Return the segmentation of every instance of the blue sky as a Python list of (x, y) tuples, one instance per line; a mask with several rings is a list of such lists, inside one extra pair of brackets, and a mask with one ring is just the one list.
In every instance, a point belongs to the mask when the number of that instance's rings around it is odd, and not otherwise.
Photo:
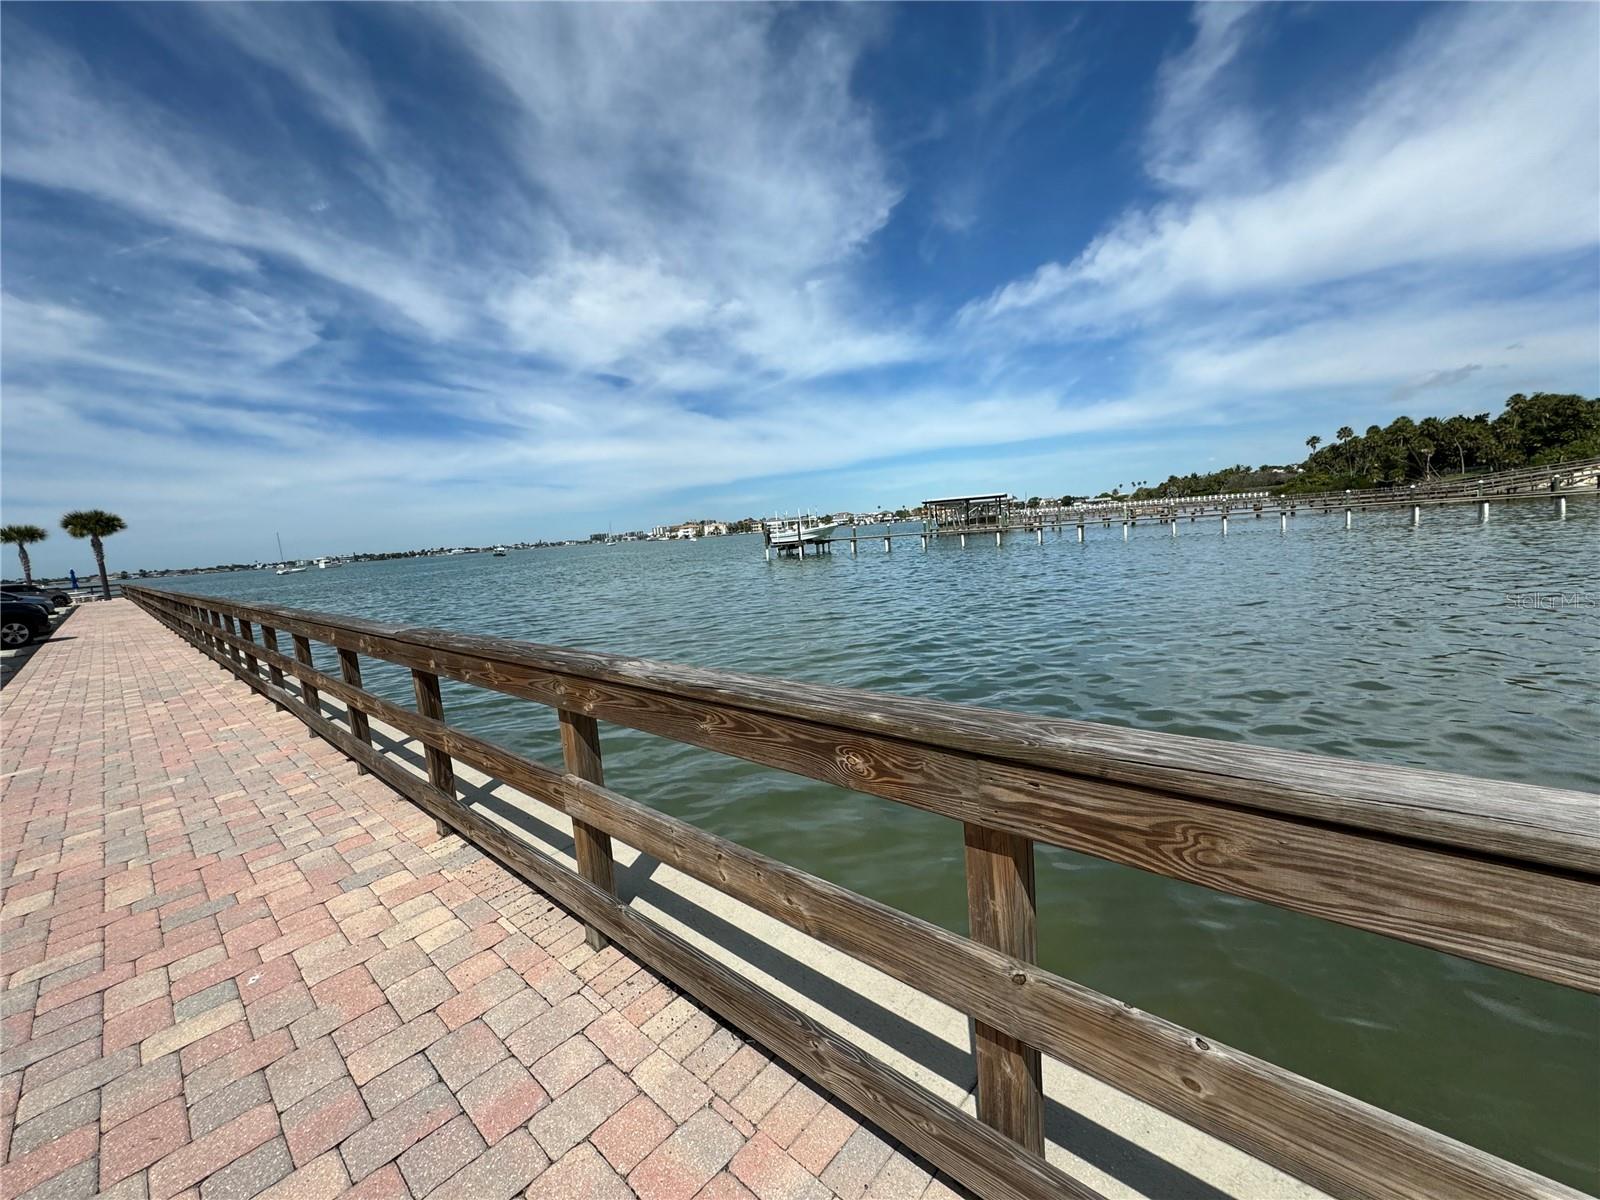
[[(268, 558), (277, 531), (298, 554), (574, 535), (704, 515), (897, 504), (964, 489), (1060, 495), (1231, 463), (1298, 459), (1306, 436), (1398, 415), (1494, 410), (1511, 391), (1600, 389), (1600, 9), (1593, 5), (580, 6), (7, 5), (3, 33), (3, 519), (54, 526), (66, 507), (109, 507), (128, 519), (114, 567)], [(84, 569), (88, 555), (58, 532), (34, 554), (40, 570)]]

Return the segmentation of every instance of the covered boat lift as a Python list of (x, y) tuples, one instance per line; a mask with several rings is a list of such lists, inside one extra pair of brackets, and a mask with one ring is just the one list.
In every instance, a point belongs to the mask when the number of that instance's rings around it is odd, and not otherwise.
[(999, 533), (1010, 527), (1011, 497), (1004, 493), (937, 498), (922, 501), (925, 531), (931, 534), (946, 534)]

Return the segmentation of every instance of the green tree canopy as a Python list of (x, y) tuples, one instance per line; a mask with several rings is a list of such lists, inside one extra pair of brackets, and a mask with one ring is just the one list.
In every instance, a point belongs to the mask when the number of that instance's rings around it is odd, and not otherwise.
[(1301, 464), (1283, 467), (1235, 465), (1216, 472), (1173, 477), (1153, 487), (1140, 486), (1136, 498), (1184, 497), (1255, 490), (1318, 491), (1406, 484), (1437, 474), (1482, 472), (1600, 457), (1600, 399), (1573, 394), (1536, 393), (1511, 395), (1498, 417), (1487, 413), (1415, 420), (1402, 414), (1385, 426), (1372, 424), (1359, 436), (1349, 424), (1339, 427), (1334, 445), (1315, 435), (1305, 440), (1311, 452)]

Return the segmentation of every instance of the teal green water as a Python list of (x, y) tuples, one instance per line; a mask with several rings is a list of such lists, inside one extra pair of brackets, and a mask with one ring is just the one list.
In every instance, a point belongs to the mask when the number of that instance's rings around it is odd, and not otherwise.
[[(631, 544), (366, 564), (282, 577), (264, 572), (184, 579), (171, 587), (628, 654), (1504, 779), (1600, 791), (1600, 502), (1582, 500), (1559, 522), (1547, 503), (1506, 504), (1481, 528), (1471, 507), (1428, 512), (1419, 530), (1400, 515), (1299, 516), (1285, 537), (1274, 520), (1234, 520), (1225, 540), (1214, 522), (1137, 529), (1125, 544), (1118, 529), (1091, 528), (1083, 546), (1069, 533), (919, 549), (915, 540), (801, 561), (764, 562), (759, 537)], [(1600, 999), (1061, 850), (1039, 849), (1040, 957), (1054, 971), (1578, 1187), (1600, 1192)], [(966, 932), (960, 827), (947, 820), (629, 731), (603, 728), (608, 783), (635, 798), (955, 930)], [(538, 706), (446, 683), (449, 719), (528, 755), (559, 761), (553, 715)], [(390, 698), (410, 702), (406, 673), (369, 664), (368, 683)], [(1571, 603), (1553, 608), (1517, 606), (1508, 594), (1565, 593)]]

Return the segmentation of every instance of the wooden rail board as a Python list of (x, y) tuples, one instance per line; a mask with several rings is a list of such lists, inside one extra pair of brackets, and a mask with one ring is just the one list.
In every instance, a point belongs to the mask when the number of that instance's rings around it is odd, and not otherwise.
[[(1148, 1015), (1040, 969), (1032, 963), (1031, 851), (1026, 840), (1040, 827), (1109, 858), (1293, 907), (1280, 893), (1289, 883), (1318, 893), (1304, 910), (1444, 948), (1594, 991), (1593, 874), (1474, 847), (1460, 829), (1454, 846), (1367, 829), (1047, 770), (1017, 757), (984, 756), (882, 733), (864, 734), (778, 711), (772, 697), (745, 696), (744, 706), (611, 680), (594, 668), (577, 675), (573, 661), (596, 657), (611, 671), (641, 664), (528, 646), (564, 668), (533, 667), (490, 638), (495, 654), (473, 656), (461, 637), (134, 588), (128, 594), (206, 653), (449, 826), (458, 829), (575, 912), (600, 936), (613, 937), (938, 1165), (987, 1196), (1093, 1195), (1033, 1153), (1041, 1049), (1339, 1196), (1573, 1197), (1570, 1189)], [(965, 821), (974, 941), (957, 936), (626, 800), (603, 788), (596, 715), (942, 812)], [(611, 895), (610, 839), (614, 836), (968, 1013), (978, 1022), (980, 1083), (988, 1049), (988, 1101), (979, 1100), (983, 1125), (940, 1101), (649, 922)], [(444, 724), (439, 674), (537, 700), (560, 710), (567, 776)], [(591, 840), (577, 874), (545, 858), (454, 796), (450, 760), (456, 756), (567, 812)], [(412, 667), (420, 714), (383, 701), (361, 689), (357, 651)], [(369, 743), (363, 711), (424, 742), (430, 780), (423, 780)], [(338, 648), (343, 680), (329, 678), (311, 664), (311, 638)], [(319, 689), (347, 704), (350, 730), (320, 713)], [(1372, 907), (1383, 896), (1411, 904), (1387, 927)], [(1545, 813), (1531, 844), (1544, 851), (1559, 822)], [(294, 635), (295, 659), (274, 649), (278, 626)], [(264, 649), (249, 636), (250, 620), (262, 624)], [(293, 673), (298, 696), (278, 682)]]
[(503, 691), (495, 674), (502, 667), (527, 669), (572, 682), (612, 682), (865, 733), (893, 733), (895, 738), (1142, 788), (1362, 829), (1600, 875), (1600, 810), (1593, 794), (1287, 751), (814, 684), (422, 628), (343, 618), (330, 624), (325, 615), (280, 607), (219, 602), (262, 621), (279, 617), (319, 640), (377, 655), (405, 654), (404, 663), (465, 679), (446, 667), (463, 654), (484, 664), (466, 681)]
[[(413, 642), (363, 633), (353, 638), (361, 652), (563, 709), (568, 709), (948, 816), (997, 829), (1591, 991), (1600, 992), (1600, 909), (1593, 901), (1595, 878), (1445, 848), (1341, 825), (1327, 825), (951, 751), (832, 727), (524, 666), (504, 651), (493, 661), (440, 646), (425, 652)], [(341, 631), (324, 623), (311, 637), (338, 639)], [(1593, 797), (1587, 797), (1590, 818), (1600, 814)], [(961, 709), (970, 723), (984, 710)], [(859, 706), (873, 694), (850, 692)], [(459, 644), (462, 635), (440, 635), (440, 640)], [(279, 613), (278, 621), (305, 622)]]
[(1448, 1194), (1464, 1200), (1571, 1195), (1531, 1172), (1063, 978), (1025, 959), (990, 948), (608, 791), (568, 776), (567, 809), (624, 842), (756, 909), (1032, 1046), (1335, 1195), (1369, 1197), (1433, 1194), (1428, 1188), (1448, 1182)]

